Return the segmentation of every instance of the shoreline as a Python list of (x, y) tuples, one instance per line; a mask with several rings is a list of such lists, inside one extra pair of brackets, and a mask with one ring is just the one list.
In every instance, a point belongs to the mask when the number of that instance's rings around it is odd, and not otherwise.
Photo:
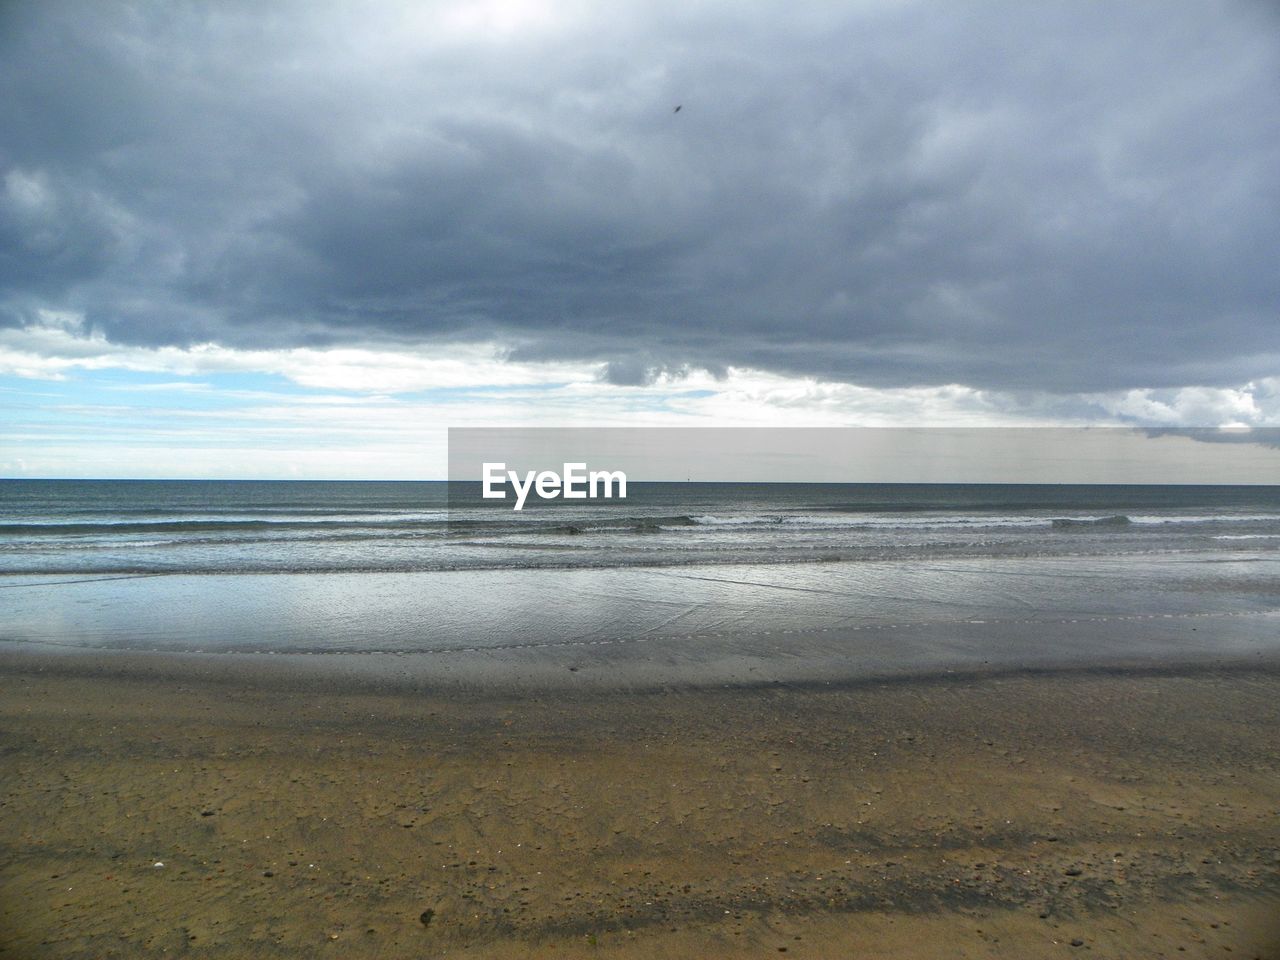
[(206, 955), (476, 956), (618, 957), (795, 955), (940, 956), (1062, 956), (1072, 945), (1120, 955), (1275, 956), (1280, 932), (1268, 919), (1280, 916), (1280, 671), (1276, 663), (1174, 664), (678, 688), (423, 688), (274, 665), (159, 656), (56, 657), (0, 654), (0, 709), (7, 776), (0, 895), (0, 957), (150, 956), (192, 949)]
[(1185, 616), (1087, 617), (1039, 621), (907, 623), (839, 630), (790, 630), (783, 636), (730, 637), (702, 635), (596, 639), (431, 648), (377, 649), (319, 644), (313, 649), (246, 649), (220, 643), (205, 647), (152, 648), (0, 637), (0, 668), (133, 677), (206, 677), (233, 684), (275, 681), (338, 690), (357, 689), (449, 694), (500, 692), (517, 697), (549, 692), (596, 693), (757, 688), (781, 685), (827, 689), (865, 683), (912, 682), (970, 677), (1269, 668), (1280, 668), (1280, 614), (1267, 610)]
[[(0, 646), (0, 676), (40, 676), (54, 678), (88, 678), (177, 684), (193, 682), (247, 689), (460, 698), (470, 701), (517, 701), (553, 695), (596, 700), (619, 696), (741, 694), (780, 689), (802, 692), (847, 692), (903, 686), (929, 686), (1008, 679), (1139, 678), (1251, 675), (1280, 675), (1280, 650), (1255, 651), (1252, 656), (1208, 653), (1120, 658), (1090, 664), (1071, 659), (1031, 664), (1012, 662), (902, 668), (858, 673), (811, 668), (795, 676), (726, 676), (719, 674), (676, 682), (662, 676), (648, 677), (641, 672), (605, 675), (614, 664), (596, 662), (571, 670), (556, 662), (535, 672), (510, 669), (505, 676), (483, 662), (490, 651), (443, 653), (259, 653), (86, 648), (11, 641)], [(472, 669), (443, 672), (429, 667), (448, 657), (483, 661)]]

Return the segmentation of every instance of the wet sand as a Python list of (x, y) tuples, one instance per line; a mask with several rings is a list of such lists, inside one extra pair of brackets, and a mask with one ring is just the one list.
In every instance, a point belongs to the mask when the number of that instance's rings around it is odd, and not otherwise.
[(435, 689), (351, 682), (253, 665), (204, 671), (176, 657), (30, 657), (0, 656), (0, 748), (4, 753), (0, 844), (0, 957), (762, 957), (1175, 957), (1280, 957), (1280, 672), (1274, 664), (1056, 671), (641, 691)]

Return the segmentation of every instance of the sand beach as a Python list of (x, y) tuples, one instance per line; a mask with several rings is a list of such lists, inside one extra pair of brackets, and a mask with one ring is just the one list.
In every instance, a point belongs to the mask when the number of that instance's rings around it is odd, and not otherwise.
[(4, 751), (0, 957), (761, 957), (1280, 956), (1280, 671), (1276, 664), (1016, 671), (870, 680), (649, 689), (443, 690), (215, 658), (90, 655), (65, 658), (7, 653), (0, 663), (0, 748)]

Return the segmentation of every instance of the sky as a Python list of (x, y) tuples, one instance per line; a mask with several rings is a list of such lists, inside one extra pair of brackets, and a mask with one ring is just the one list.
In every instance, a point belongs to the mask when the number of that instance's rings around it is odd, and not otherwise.
[(512, 0), (382, 2), (7, 0), (0, 16), (0, 476), (443, 477), (448, 426), (1280, 425), (1280, 8), (1258, 0), (1204, 0), (933, 3), (881, 0), (803, 5), (763, 2)]

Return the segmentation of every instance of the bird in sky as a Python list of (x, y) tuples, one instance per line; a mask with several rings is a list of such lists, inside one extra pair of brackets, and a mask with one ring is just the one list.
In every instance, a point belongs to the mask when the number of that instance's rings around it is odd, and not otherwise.
[(682, 109), (682, 105), (676, 105), (673, 111), (673, 113), (678, 113)]

